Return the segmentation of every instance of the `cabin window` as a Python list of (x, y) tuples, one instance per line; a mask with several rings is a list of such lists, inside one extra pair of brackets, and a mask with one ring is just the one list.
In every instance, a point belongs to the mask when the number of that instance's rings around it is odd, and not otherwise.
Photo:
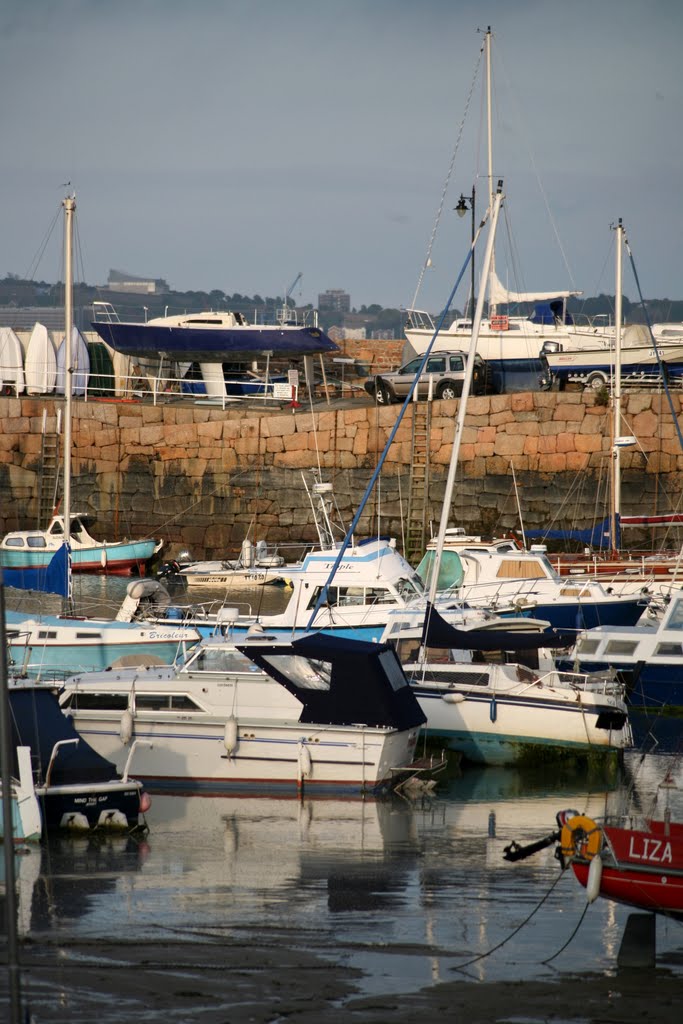
[(19, 537), (9, 537), (4, 542), (6, 547), (24, 547), (24, 542), (23, 538)]
[(64, 531), (62, 524), (60, 520), (54, 520), (51, 525), (48, 532), (52, 534), (58, 535), (62, 535)]
[(56, 630), (38, 630), (38, 639), (44, 640), (47, 639), (57, 639), (57, 634)]
[(150, 711), (154, 712), (173, 711), (183, 710), (188, 711), (202, 711), (192, 699), (187, 694), (145, 694), (135, 693), (135, 708), (136, 712)]
[(185, 694), (180, 694), (176, 695), (171, 695), (170, 699), (171, 709), (175, 711), (203, 711), (203, 709), (199, 707), (191, 697)]
[(582, 654), (595, 654), (599, 647), (600, 641), (596, 639), (583, 639), (579, 641), (577, 648), (578, 652)]
[(73, 710), (115, 711), (120, 713), (128, 708), (128, 695), (124, 693), (97, 693), (74, 690), (67, 697), (61, 706)]
[(669, 656), (680, 657), (683, 652), (683, 650), (681, 643), (665, 642), (657, 645), (654, 654), (657, 656)]
[(338, 603), (340, 606), (359, 605), (363, 605), (365, 600), (363, 587), (353, 586), (347, 587), (340, 587), (338, 591)]
[(637, 642), (634, 642), (622, 640), (610, 640), (607, 645), (605, 653), (609, 655), (619, 655), (630, 656), (637, 650)]
[(102, 636), (101, 632), (82, 632), (76, 631), (76, 639), (92, 639), (101, 640)]
[(396, 597), (388, 590), (385, 588), (375, 587), (373, 588), (367, 588), (365, 592), (366, 598), (366, 604), (370, 605), (375, 604), (397, 604)]
[(45, 538), (41, 536), (29, 536), (27, 539), (27, 543), (28, 547), (33, 548), (44, 548), (47, 546)]

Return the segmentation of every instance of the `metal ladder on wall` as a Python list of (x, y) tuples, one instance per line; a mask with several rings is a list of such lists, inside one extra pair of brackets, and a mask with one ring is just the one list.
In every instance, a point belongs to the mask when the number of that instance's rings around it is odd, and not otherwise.
[(405, 557), (411, 565), (416, 566), (425, 552), (429, 482), (431, 415), (432, 401), (413, 401), (412, 437), (409, 493), (406, 534), (406, 546)]
[(41, 464), (39, 480), (38, 511), (37, 529), (46, 529), (51, 519), (56, 506), (60, 475), (60, 441), (62, 413), (61, 409), (57, 410), (53, 429), (48, 429), (48, 421), (47, 410), (43, 409), (41, 444)]

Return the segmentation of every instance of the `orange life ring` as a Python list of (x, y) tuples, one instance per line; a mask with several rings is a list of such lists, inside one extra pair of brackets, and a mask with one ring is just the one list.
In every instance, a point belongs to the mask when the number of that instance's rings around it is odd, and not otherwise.
[(577, 815), (568, 819), (561, 829), (560, 844), (561, 854), (568, 859), (578, 857), (590, 860), (599, 853), (602, 847), (602, 832), (598, 825), (591, 819), (583, 815)]

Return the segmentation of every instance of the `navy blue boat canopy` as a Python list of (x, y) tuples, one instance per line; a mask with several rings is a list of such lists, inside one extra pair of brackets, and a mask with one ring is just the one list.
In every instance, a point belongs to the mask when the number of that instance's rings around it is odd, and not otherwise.
[(418, 727), (427, 721), (409, 685), (393, 646), (317, 632), (295, 639), (291, 643), (265, 642), (237, 644), (237, 648), (302, 702), (301, 722), (331, 725), (362, 725), (403, 730)]

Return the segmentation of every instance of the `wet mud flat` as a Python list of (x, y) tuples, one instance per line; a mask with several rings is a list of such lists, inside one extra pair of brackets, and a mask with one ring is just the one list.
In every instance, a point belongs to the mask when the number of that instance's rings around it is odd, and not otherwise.
[[(115, 941), (25, 943), (21, 953), (21, 1007), (31, 1021), (115, 1024), (124, 1021), (218, 1024), (265, 1024), (285, 1021), (303, 1024), (356, 1020), (365, 1024), (410, 1024), (439, 1015), (453, 1022), (528, 1024), (532, 1022), (636, 1024), (649, 1019), (662, 1024), (679, 1024), (683, 983), (679, 972), (666, 968), (617, 970), (600, 974), (558, 972), (554, 980), (472, 981), (455, 969), (452, 979), (403, 994), (360, 995), (362, 971), (311, 952), (296, 949), (296, 937), (263, 945), (196, 934), (183, 940), (127, 942)], [(2, 1017), (8, 1008), (6, 954), (2, 952)]]

